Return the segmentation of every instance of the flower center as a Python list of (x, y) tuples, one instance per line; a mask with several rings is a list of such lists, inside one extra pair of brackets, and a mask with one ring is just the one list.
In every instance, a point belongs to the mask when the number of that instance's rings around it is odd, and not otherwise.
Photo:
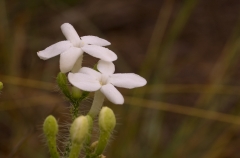
[(109, 76), (104, 74), (101, 75), (100, 83), (101, 85), (105, 85), (109, 82), (108, 81)]
[(78, 47), (80, 48), (84, 46), (85, 44), (81, 39), (80, 42), (79, 42), (75, 45), (73, 46)]

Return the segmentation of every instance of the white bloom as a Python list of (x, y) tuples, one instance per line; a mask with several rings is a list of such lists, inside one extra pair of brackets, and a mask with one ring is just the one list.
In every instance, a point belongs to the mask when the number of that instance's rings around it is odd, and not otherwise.
[(94, 57), (99, 58), (106, 61), (113, 61), (117, 59), (117, 57), (115, 53), (108, 49), (101, 46), (106, 46), (111, 44), (108, 41), (95, 36), (84, 36), (80, 38), (75, 30), (72, 25), (68, 23), (65, 23), (61, 25), (61, 29), (63, 33), (67, 40), (56, 43), (48, 47), (44, 50), (43, 51), (39, 51), (37, 54), (41, 59), (45, 60), (51, 58), (60, 54), (60, 69), (63, 73), (71, 71), (74, 67), (75, 64), (78, 59), (82, 56), (83, 52), (85, 52), (90, 55)]
[(78, 73), (69, 73), (68, 75), (68, 79), (72, 85), (81, 89), (85, 91), (95, 91), (99, 90), (105, 95), (108, 100), (116, 104), (122, 104), (124, 103), (124, 99), (122, 95), (114, 86), (119, 87), (131, 89), (136, 87), (140, 87), (145, 85), (147, 83), (145, 79), (138, 75), (133, 73), (119, 73), (113, 74), (115, 70), (115, 68), (114, 63), (101, 60), (98, 63), (97, 67), (100, 72), (94, 70), (90, 68), (84, 67), (81, 68)]

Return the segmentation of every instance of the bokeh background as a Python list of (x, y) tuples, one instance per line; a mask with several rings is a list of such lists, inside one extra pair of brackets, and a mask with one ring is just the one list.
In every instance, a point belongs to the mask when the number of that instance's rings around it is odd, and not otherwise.
[[(126, 99), (124, 105), (114, 105), (106, 100), (105, 105), (113, 109), (117, 117), (118, 124), (114, 133), (112, 140), (104, 154), (109, 158), (239, 158), (240, 136), (240, 61), (239, 51), (240, 45), (240, 0), (234, 0), (81, 0), (0, 0), (0, 80), (5, 84), (0, 96), (0, 158), (38, 158), (49, 157), (42, 133), (42, 124), (44, 119), (51, 114), (57, 118), (63, 129), (70, 120), (68, 114), (69, 104), (60, 93), (55, 82), (59, 69), (59, 56), (45, 61), (39, 59), (35, 53), (50, 45), (65, 39), (60, 29), (60, 25), (66, 22), (71, 23), (75, 28), (80, 36), (89, 35), (95, 35), (108, 40), (113, 44), (109, 48), (115, 52), (119, 58), (116, 62), (116, 72), (135, 72), (147, 79), (148, 83), (145, 87), (130, 90), (120, 89)], [(98, 61), (85, 54), (83, 66), (92, 66)], [(86, 113), (92, 99), (91, 95), (81, 106), (82, 114)], [(59, 138), (59, 145), (61, 149), (61, 139)]]

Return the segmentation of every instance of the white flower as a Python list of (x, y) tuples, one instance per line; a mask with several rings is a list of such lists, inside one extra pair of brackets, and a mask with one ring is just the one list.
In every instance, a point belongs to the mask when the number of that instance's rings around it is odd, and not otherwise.
[(94, 70), (90, 68), (84, 67), (81, 68), (78, 73), (69, 73), (68, 75), (68, 79), (72, 85), (81, 89), (85, 91), (95, 91), (99, 90), (105, 95), (108, 100), (116, 104), (122, 104), (124, 103), (124, 99), (122, 95), (114, 86), (119, 87), (131, 89), (136, 87), (140, 87), (145, 85), (147, 83), (145, 79), (138, 75), (133, 73), (119, 73), (113, 74), (115, 70), (115, 68), (114, 63), (101, 60), (98, 63), (97, 67), (100, 72)]
[(108, 49), (101, 46), (106, 46), (111, 44), (108, 41), (95, 36), (84, 36), (80, 38), (75, 30), (72, 25), (68, 23), (65, 23), (61, 25), (61, 29), (63, 33), (67, 40), (56, 43), (48, 47), (44, 50), (43, 51), (39, 51), (37, 54), (41, 59), (45, 60), (51, 58), (60, 54), (60, 68), (61, 72), (65, 73), (71, 71), (74, 67), (78, 65), (78, 64), (75, 65), (76, 61), (82, 56), (83, 52), (85, 52), (90, 55), (94, 57), (99, 58), (106, 61), (113, 61), (117, 59), (117, 57), (115, 53)]

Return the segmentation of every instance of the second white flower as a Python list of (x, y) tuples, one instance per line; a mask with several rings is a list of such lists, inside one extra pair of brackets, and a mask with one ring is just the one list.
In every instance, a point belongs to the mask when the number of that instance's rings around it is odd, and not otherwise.
[(122, 104), (124, 103), (124, 99), (122, 95), (114, 86), (119, 87), (126, 88), (130, 89), (143, 86), (146, 84), (146, 80), (140, 76), (136, 74), (132, 73), (119, 73), (113, 74), (115, 70), (115, 67), (113, 63), (100, 60), (98, 63), (97, 67), (100, 72), (97, 71), (90, 68), (84, 67), (81, 68), (78, 73), (69, 73), (68, 76), (70, 83), (76, 87), (85, 91), (95, 91), (99, 90), (105, 95), (107, 99), (115, 104)]

